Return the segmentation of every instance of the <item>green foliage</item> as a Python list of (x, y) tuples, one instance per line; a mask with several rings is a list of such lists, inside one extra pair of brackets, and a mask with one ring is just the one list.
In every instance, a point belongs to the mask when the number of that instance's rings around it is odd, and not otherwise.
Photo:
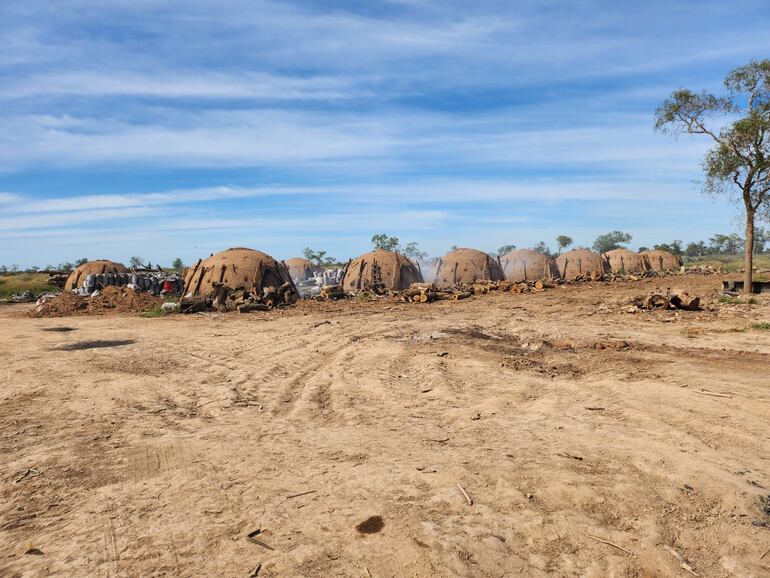
[(656, 111), (655, 129), (667, 133), (704, 135), (713, 141), (713, 146), (706, 154), (703, 165), (706, 178), (703, 185), (703, 192), (713, 195), (727, 195), (739, 201), (746, 218), (746, 243), (749, 247), (744, 266), (746, 279), (751, 280), (752, 256), (755, 249), (753, 234), (756, 217), (770, 214), (770, 58), (760, 61), (752, 61), (731, 71), (724, 81), (728, 96), (719, 97), (705, 92), (697, 94), (689, 90), (677, 90)]
[(626, 244), (632, 240), (632, 236), (630, 234), (617, 230), (615, 230), (608, 233), (598, 236), (592, 246), (593, 250), (598, 253), (604, 253), (611, 250), (619, 248), (624, 244)]
[(417, 242), (410, 242), (402, 251), (404, 255), (415, 261), (423, 262), (427, 260), (428, 256), (428, 253), (420, 250)]
[(654, 245), (654, 249), (666, 251), (675, 255), (681, 257), (684, 253), (682, 249), (682, 241), (678, 240), (674, 240), (669, 243), (665, 243), (659, 244)]
[(316, 251), (308, 247), (306, 247), (303, 251), (304, 258), (310, 261), (318, 268), (333, 267), (339, 265), (339, 262), (333, 257), (327, 257), (327, 252), (322, 250)]
[(750, 323), (752, 324), (750, 325), (752, 329), (761, 330), (770, 330), (770, 322), (758, 322), (754, 323)]
[(85, 258), (80, 258), (82, 259), (77, 259), (75, 262), (75, 266), (78, 267), (87, 263), (89, 259)]
[(143, 263), (141, 258), (136, 256), (132, 256), (129, 261), (130, 267), (134, 269), (138, 269), (143, 268)]
[(184, 269), (184, 264), (181, 258), (177, 257), (173, 262), (172, 265), (172, 269), (177, 270), (175, 271), (180, 271)]
[(498, 256), (502, 256), (516, 249), (516, 245), (508, 244), (510, 245), (504, 245), (499, 248), (498, 247), (497, 254)]
[(159, 306), (149, 310), (137, 313), (138, 316), (146, 318), (155, 318), (167, 316), (178, 312), (178, 310), (170, 310), (164, 309), (160, 306)]
[(741, 304), (741, 300), (739, 298), (735, 297), (725, 296), (721, 296), (718, 301), (721, 304), (737, 305)]
[(538, 242), (533, 248), (533, 250), (548, 256), (552, 256), (552, 253), (546, 244), (542, 241)]
[(371, 241), (375, 249), (379, 249), (389, 251), (396, 251), (399, 245), (399, 239), (396, 237), (392, 237), (387, 235), (383, 233), (372, 235)]
[(573, 244), (573, 240), (570, 236), (560, 235), (556, 237), (559, 255), (563, 249), (568, 247)]
[(723, 296), (719, 298), (719, 304), (739, 305), (746, 304), (750, 305), (754, 305), (757, 303), (756, 299), (752, 296), (748, 297), (745, 301), (741, 298), (728, 296)]

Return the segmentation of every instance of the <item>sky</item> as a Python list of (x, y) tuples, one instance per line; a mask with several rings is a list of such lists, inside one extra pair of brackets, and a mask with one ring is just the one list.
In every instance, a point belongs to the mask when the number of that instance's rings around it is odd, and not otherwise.
[(709, 143), (698, 137), (662, 135), (653, 131), (654, 110), (672, 91), (682, 87), (720, 92), (725, 74), (750, 60), (770, 57), (770, 11), (767, 0), (697, 1), (391, 0), (382, 2), (222, 0), (0, 0), (0, 265), (42, 266), (83, 258), (127, 261), (132, 256), (167, 264), (178, 256), (188, 263), (231, 246), (250, 246), (282, 259), (297, 256), (308, 246), (343, 260), (369, 250), (373, 233), (387, 233), (439, 257), (454, 244), (492, 252), (502, 245), (531, 246), (563, 234), (588, 247), (599, 234), (618, 228), (633, 234), (631, 248), (679, 239), (689, 241), (738, 230), (737, 208), (725, 200), (706, 198), (700, 193), (701, 161)]

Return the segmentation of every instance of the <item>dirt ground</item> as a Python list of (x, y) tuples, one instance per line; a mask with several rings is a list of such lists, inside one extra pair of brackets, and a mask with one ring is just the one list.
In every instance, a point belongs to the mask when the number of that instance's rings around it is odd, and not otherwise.
[[(31, 319), (28, 306), (0, 307), (3, 330), (0, 359), (0, 576), (347, 576), (366, 577), (445, 576), (689, 576), (669, 547), (700, 576), (770, 576), (770, 505), (770, 428), (770, 332), (750, 325), (770, 321), (770, 297), (758, 296), (755, 305), (718, 302), (719, 276), (569, 286), (535, 294), (493, 294), (462, 302), (407, 304), (389, 302), (302, 303), (290, 310), (270, 313), (176, 316), (153, 319), (125, 316)], [(703, 312), (627, 312), (629, 298), (665, 286), (683, 286), (706, 297)]]

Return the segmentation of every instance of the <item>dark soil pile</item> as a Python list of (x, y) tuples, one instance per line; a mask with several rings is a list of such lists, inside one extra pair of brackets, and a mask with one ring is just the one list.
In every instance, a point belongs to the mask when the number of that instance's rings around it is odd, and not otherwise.
[(35, 317), (60, 317), (78, 315), (128, 314), (148, 311), (159, 307), (164, 301), (160, 298), (148, 293), (138, 292), (126, 287), (107, 286), (103, 289), (97, 297), (83, 297), (71, 292), (64, 292), (52, 298), (37, 306), (29, 315)]

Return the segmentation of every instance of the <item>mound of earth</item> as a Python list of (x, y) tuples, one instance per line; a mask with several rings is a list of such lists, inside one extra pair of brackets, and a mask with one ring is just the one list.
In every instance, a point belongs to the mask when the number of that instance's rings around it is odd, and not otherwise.
[(35, 308), (29, 315), (35, 317), (60, 317), (78, 315), (126, 314), (144, 312), (157, 308), (163, 303), (163, 299), (148, 293), (138, 292), (126, 287), (107, 286), (96, 297), (83, 297), (73, 292), (64, 292), (52, 298), (46, 300)]

